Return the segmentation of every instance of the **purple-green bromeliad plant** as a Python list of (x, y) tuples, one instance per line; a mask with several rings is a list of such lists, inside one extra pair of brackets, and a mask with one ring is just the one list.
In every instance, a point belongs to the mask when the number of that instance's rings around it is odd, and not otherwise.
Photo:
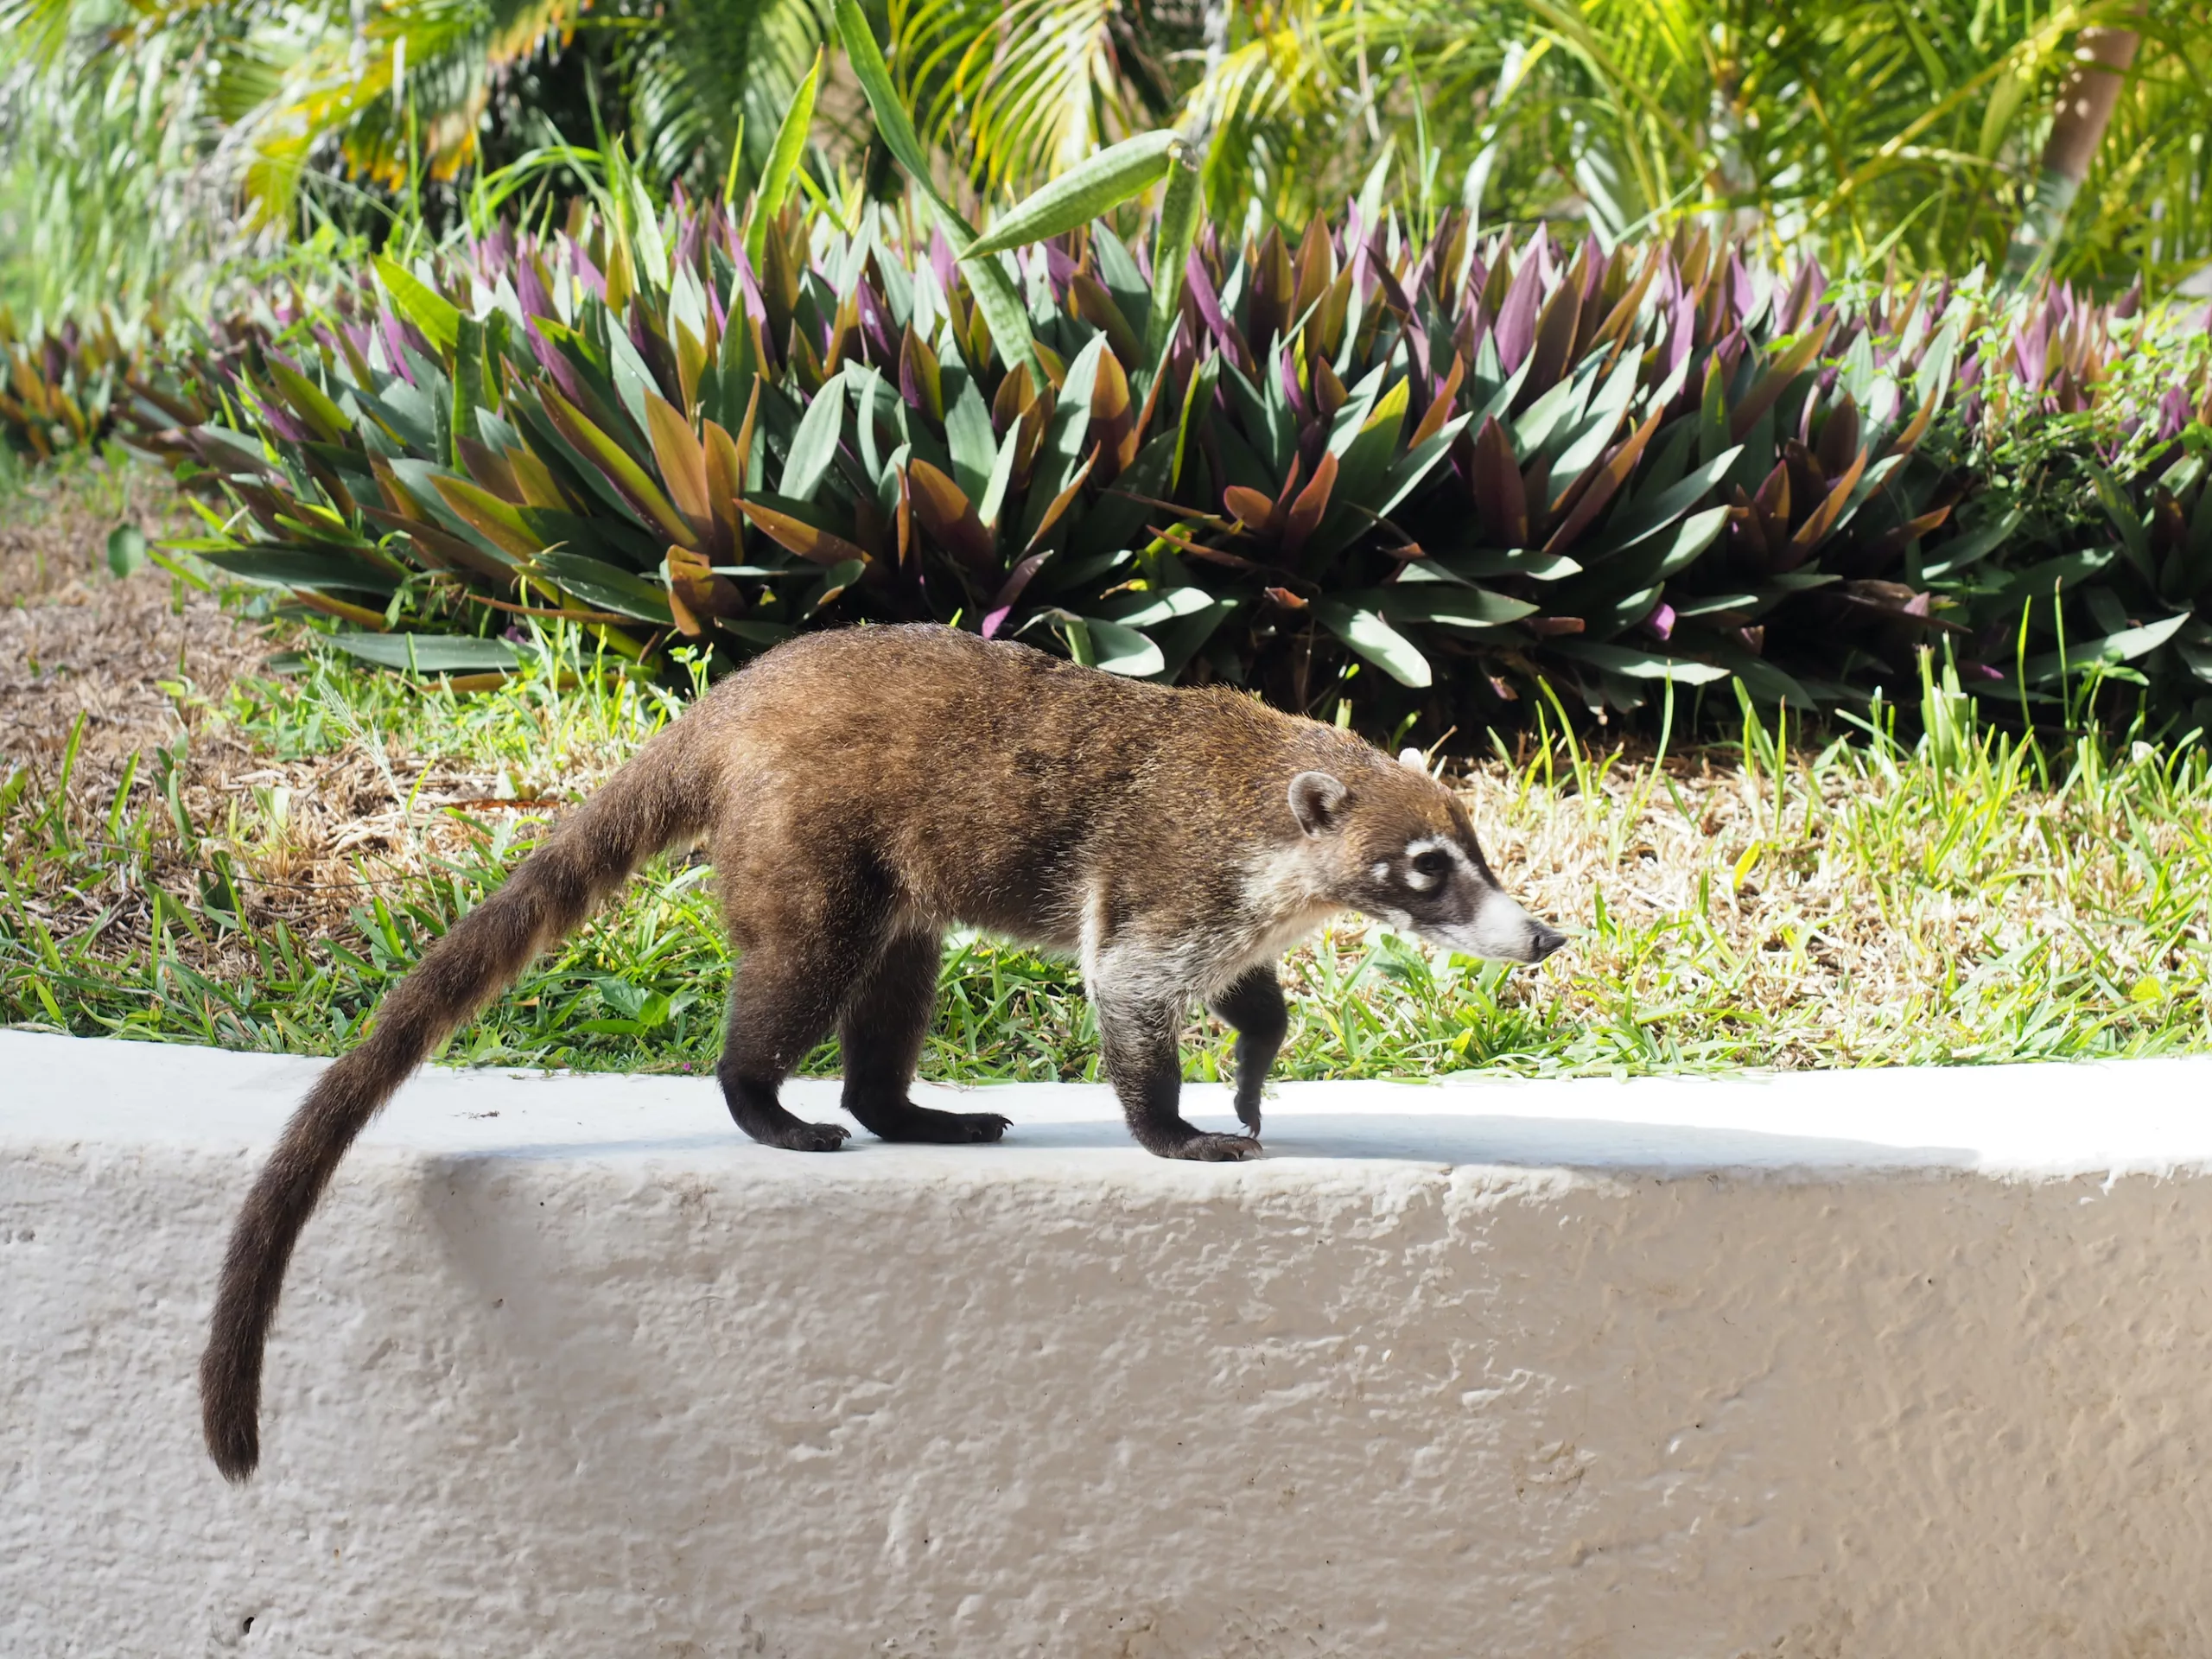
[[(712, 204), (656, 210), (632, 188), (552, 233), (499, 232), (443, 263), (382, 260), (346, 304), (270, 338), (249, 330), (189, 365), (164, 447), (215, 498), (204, 557), (346, 624), (336, 642), (370, 660), (431, 673), (509, 668), (525, 618), (564, 617), (645, 663), (687, 641), (731, 664), (804, 626), (925, 618), (1030, 641), (1122, 674), (1249, 685), (1283, 706), (1328, 714), (1346, 700), (1364, 726), (1480, 732), (1554, 694), (1600, 713), (1645, 707), (1660, 687), (1737, 680), (1754, 699), (1815, 708), (1916, 681), (1914, 651), (1947, 636), (1969, 683), (2003, 697), (2048, 698), (2082, 662), (2182, 679), (2184, 697), (2212, 652), (2212, 516), (2202, 478), (2204, 399), (2171, 373), (2132, 428), (2098, 413), (2130, 307), (2095, 308), (2058, 289), (2008, 302), (1971, 283), (1838, 291), (1811, 263), (1777, 276), (1698, 229), (1635, 247), (1479, 235), (1452, 215), (1425, 242), (1360, 213), (1238, 243), (1203, 223), (1192, 174), (1171, 134), (1119, 144), (976, 235), (928, 186), (910, 134), (882, 123), (884, 140), (925, 185), (925, 229), (906, 207), (785, 202), (798, 146), (742, 223)], [(1163, 180), (1165, 201), (1145, 234), (1125, 241), (1105, 215)]]

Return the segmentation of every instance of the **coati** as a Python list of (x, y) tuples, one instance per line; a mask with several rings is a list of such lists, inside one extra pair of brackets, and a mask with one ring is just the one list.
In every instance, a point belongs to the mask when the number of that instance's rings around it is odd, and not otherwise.
[[(961, 923), (1077, 958), (1097, 1018), (1104, 1066), (1137, 1141), (1165, 1158), (1241, 1160), (1258, 1151), (1262, 1084), (1287, 1029), (1274, 959), (1335, 912), (1356, 909), (1463, 952), (1533, 963), (1563, 943), (1497, 888), (1463, 805), (1421, 767), (1394, 761), (1357, 737), (1223, 689), (1171, 690), (1081, 667), (1028, 647), (924, 624), (821, 632), (782, 644), (715, 687), (558, 824), (498, 890), (452, 927), (383, 1001), (372, 1034), (319, 1077), (251, 1189), (230, 1240), (200, 1374), (205, 1440), (224, 1475), (242, 1481), (256, 1468), (263, 1347), (295, 1243), (345, 1151), (414, 1068), (652, 854), (705, 840), (738, 958), (718, 1078), (737, 1127), (771, 1147), (827, 1153), (848, 1138), (843, 1125), (801, 1122), (778, 1102), (780, 1084), (833, 1027), (842, 1044), (844, 1110), (886, 1141), (995, 1142), (1010, 1125), (1001, 1115), (920, 1108), (907, 1099), (931, 1017), (944, 930)], [(1179, 1029), (1197, 998), (1236, 1031), (1234, 1106), (1246, 1135), (1203, 1132), (1179, 1116)]]

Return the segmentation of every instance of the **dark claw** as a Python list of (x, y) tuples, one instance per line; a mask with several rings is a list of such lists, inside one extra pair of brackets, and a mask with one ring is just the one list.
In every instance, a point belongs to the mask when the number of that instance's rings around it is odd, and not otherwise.
[(1168, 1156), (1189, 1160), (1215, 1162), (1249, 1160), (1260, 1155), (1262, 1149), (1256, 1135), (1216, 1134), (1196, 1135), (1169, 1152)]

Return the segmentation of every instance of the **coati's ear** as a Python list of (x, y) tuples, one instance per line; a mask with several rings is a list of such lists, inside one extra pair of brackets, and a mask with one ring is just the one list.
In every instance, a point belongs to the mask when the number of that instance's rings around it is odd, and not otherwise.
[(1340, 812), (1350, 791), (1336, 777), (1316, 770), (1299, 773), (1290, 783), (1288, 793), (1289, 804), (1302, 830), (1310, 838), (1332, 833), (1340, 827)]
[(1418, 747), (1408, 747), (1400, 751), (1397, 758), (1401, 764), (1421, 773), (1425, 776), (1428, 775), (1428, 763), (1427, 754)]

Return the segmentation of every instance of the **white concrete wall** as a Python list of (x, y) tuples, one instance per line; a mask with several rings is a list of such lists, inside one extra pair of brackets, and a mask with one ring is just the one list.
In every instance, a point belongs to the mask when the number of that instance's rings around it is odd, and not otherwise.
[(263, 1475), (228, 1489), (200, 1450), (192, 1376), (224, 1229), (313, 1063), (0, 1033), (0, 1655), (628, 1656), (2172, 1656), (2212, 1653), (2212, 1062), (1858, 1075), (1749, 1082), (1287, 1088), (1255, 1166), (1168, 1166), (1135, 1152), (1097, 1090), (995, 1090), (1018, 1127), (1002, 1147), (771, 1154), (735, 1135), (709, 1081), (426, 1074), (351, 1160), (303, 1243), (270, 1352)]

